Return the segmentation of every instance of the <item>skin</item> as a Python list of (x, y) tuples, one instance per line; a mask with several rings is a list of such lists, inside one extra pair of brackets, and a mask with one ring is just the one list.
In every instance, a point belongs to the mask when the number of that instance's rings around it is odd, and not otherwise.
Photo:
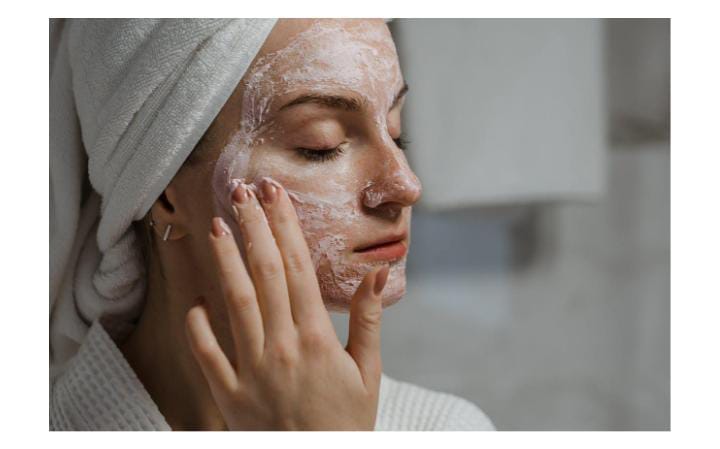
[[(138, 326), (120, 348), (173, 429), (373, 429), (375, 420), (380, 374), (380, 325), (382, 309), (401, 298), (405, 290), (404, 257), (390, 262), (371, 259), (353, 250), (389, 235), (405, 234), (408, 247), (411, 206), (420, 198), (421, 186), (395, 142), (401, 131), (400, 112), (404, 99), (396, 97), (404, 84), (391, 38), (382, 20), (279, 20), (248, 71), (207, 132), (201, 150), (184, 165), (149, 212), (153, 220), (147, 301)], [(330, 39), (342, 48), (369, 48), (380, 65), (349, 67), (353, 59), (327, 58), (328, 70), (339, 75), (328, 82), (309, 79), (280, 86), (253, 82), (256, 68), (275, 57), (271, 74), (286, 75), (309, 64), (307, 54), (328, 52), (326, 30), (331, 30)], [(364, 106), (355, 112), (310, 102), (279, 110), (292, 99), (307, 93), (324, 93), (358, 98)], [(345, 349), (334, 334), (326, 309), (350, 311), (350, 334)], [(343, 144), (344, 152), (328, 163), (300, 158), (297, 148), (328, 148)], [(270, 104), (263, 114), (252, 115), (247, 100), (254, 91)], [(277, 191), (275, 202), (262, 202), (266, 176)], [(344, 82), (341, 74), (353, 71), (367, 75), (357, 82)], [(244, 189), (250, 192), (249, 204), (235, 201)], [(258, 122), (255, 132), (242, 128), (253, 119)], [(173, 225), (167, 242), (161, 240), (167, 225)], [(236, 188), (232, 178), (241, 178), (248, 183)], [(303, 51), (291, 51), (300, 41)], [(375, 284), (385, 289), (375, 295)]]

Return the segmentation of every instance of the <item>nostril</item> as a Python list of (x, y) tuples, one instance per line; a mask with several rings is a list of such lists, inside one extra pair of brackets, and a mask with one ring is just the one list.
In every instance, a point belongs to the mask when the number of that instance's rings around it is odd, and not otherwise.
[(371, 208), (369, 212), (370, 214), (385, 220), (395, 221), (402, 215), (403, 205), (399, 203), (395, 202), (384, 202), (378, 206)]

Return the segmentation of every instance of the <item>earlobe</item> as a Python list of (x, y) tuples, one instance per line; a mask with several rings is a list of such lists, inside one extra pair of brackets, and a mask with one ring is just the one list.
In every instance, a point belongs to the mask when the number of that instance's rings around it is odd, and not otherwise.
[(187, 233), (184, 225), (177, 208), (174, 203), (174, 193), (171, 188), (167, 188), (160, 196), (152, 206), (149, 213), (150, 226), (154, 235), (164, 242), (178, 240), (184, 237)]

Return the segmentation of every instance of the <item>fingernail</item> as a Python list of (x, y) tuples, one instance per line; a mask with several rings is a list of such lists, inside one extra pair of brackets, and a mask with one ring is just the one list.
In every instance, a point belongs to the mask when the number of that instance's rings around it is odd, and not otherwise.
[(262, 201), (266, 204), (270, 204), (274, 202), (277, 197), (277, 191), (271, 180), (266, 177), (262, 179), (262, 183), (261, 187), (262, 191)]
[(389, 271), (389, 266), (385, 265), (376, 275), (374, 289), (374, 293), (376, 296), (380, 294), (384, 288), (388, 277)]
[(240, 183), (235, 189), (232, 194), (232, 199), (236, 202), (242, 204), (247, 202), (249, 198), (247, 186), (243, 183)]
[(231, 233), (230, 229), (224, 220), (220, 217), (214, 217), (212, 221), (212, 232), (215, 237), (221, 237), (227, 235)]
[(229, 192), (231, 196), (232, 194), (235, 190), (243, 181), (242, 179), (234, 178), (230, 181), (230, 187)]

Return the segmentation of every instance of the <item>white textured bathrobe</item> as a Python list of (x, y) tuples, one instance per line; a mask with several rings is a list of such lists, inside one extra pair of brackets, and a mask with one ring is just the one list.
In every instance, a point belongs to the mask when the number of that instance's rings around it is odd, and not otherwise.
[[(154, 402), (119, 349), (100, 324), (94, 322), (78, 355), (74, 357), (64, 375), (60, 377), (52, 390), (50, 401), (50, 430), (172, 430)], [(494, 430), (493, 424), (477, 406), (466, 400), (453, 395), (434, 391), (394, 379), (382, 374), (378, 409), (375, 430), (473, 430)]]

